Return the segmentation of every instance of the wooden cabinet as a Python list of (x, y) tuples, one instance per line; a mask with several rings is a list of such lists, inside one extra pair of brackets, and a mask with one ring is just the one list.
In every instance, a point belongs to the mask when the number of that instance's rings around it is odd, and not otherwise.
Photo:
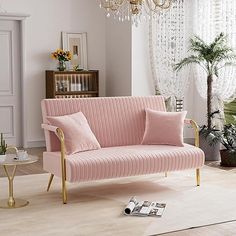
[(98, 97), (99, 95), (99, 72), (96, 70), (92, 70), (88, 71), (78, 71), (80, 72), (68, 71), (63, 72), (57, 71), (46, 71), (46, 98), (77, 98), (94, 97)]

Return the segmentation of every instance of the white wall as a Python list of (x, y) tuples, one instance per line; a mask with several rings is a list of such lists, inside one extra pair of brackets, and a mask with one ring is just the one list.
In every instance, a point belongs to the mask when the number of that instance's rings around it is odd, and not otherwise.
[(132, 94), (133, 96), (137, 96), (154, 95), (155, 93), (155, 87), (153, 81), (151, 70), (149, 50), (149, 25), (148, 21), (142, 21), (137, 27), (133, 25), (132, 28)]
[(131, 62), (131, 56), (132, 40), (131, 42), (132, 32), (131, 23), (126, 21), (127, 22), (120, 22), (109, 17), (106, 21), (106, 69), (107, 75), (106, 73), (107, 78), (106, 91), (107, 96), (127, 96), (132, 94), (132, 86), (131, 75), (132, 71)]
[(137, 28), (128, 21), (120, 22), (109, 17), (106, 22), (106, 35), (107, 45), (106, 49), (107, 71), (107, 96), (121, 96), (130, 95), (137, 96), (155, 94), (150, 65), (148, 37), (148, 22), (141, 22)]
[(41, 121), (41, 113), (40, 102), (45, 96), (45, 69), (56, 69), (56, 63), (50, 57), (50, 53), (61, 46), (61, 31), (83, 32), (87, 32), (88, 38), (88, 64), (90, 69), (96, 69), (100, 71), (100, 92), (101, 96), (105, 96), (105, 72), (106, 68), (105, 53), (105, 19), (104, 12), (98, 6), (98, 2), (93, 0), (17, 0), (1, 0), (2, 7), (9, 12), (25, 13), (31, 15), (26, 21), (26, 78), (26, 85), (27, 101), (26, 106), (27, 112), (26, 116), (27, 120), (27, 141), (30, 146), (42, 145), (44, 138), (43, 132), (40, 127)]
[(137, 27), (133, 25), (129, 21), (121, 22), (109, 17), (106, 21), (106, 35), (107, 45), (106, 49), (107, 71), (107, 96), (121, 96), (130, 95), (137, 96), (155, 94), (150, 65), (148, 36), (148, 22), (142, 22)]

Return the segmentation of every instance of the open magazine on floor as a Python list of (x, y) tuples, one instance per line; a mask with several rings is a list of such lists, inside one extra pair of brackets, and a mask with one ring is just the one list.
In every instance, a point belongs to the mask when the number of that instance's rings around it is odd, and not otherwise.
[(124, 212), (125, 215), (138, 216), (152, 216), (161, 217), (165, 209), (166, 205), (165, 203), (161, 203), (146, 201), (137, 201), (136, 197), (132, 197), (129, 202), (127, 206), (125, 207)]

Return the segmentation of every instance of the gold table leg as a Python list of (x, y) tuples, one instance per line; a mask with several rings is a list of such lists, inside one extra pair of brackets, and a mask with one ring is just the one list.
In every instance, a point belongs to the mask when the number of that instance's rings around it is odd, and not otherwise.
[(26, 200), (20, 199), (15, 199), (13, 195), (13, 181), (14, 179), (17, 166), (15, 165), (13, 169), (12, 174), (10, 175), (8, 170), (6, 166), (4, 164), (4, 170), (8, 178), (9, 184), (9, 195), (8, 199), (1, 200), (0, 203), (0, 208), (5, 208), (9, 209), (14, 208), (18, 208), (23, 207), (29, 204), (30, 203)]

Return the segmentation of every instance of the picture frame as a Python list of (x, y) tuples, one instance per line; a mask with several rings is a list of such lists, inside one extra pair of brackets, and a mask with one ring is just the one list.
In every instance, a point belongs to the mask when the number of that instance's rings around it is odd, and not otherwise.
[(72, 32), (62, 32), (62, 44), (63, 50), (70, 51), (72, 55), (72, 59), (70, 62), (72, 68), (77, 67), (77, 69), (81, 69), (88, 70), (88, 65), (87, 46), (87, 33), (85, 32), (78, 33)]

